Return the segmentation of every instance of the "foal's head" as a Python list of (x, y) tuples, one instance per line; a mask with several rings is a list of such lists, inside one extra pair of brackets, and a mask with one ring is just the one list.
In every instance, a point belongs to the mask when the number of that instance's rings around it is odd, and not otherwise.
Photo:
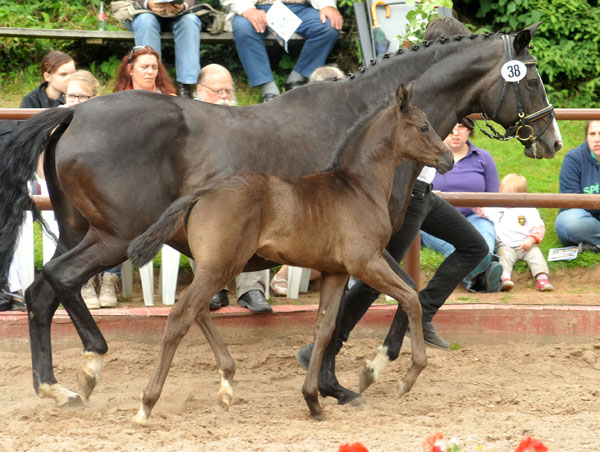
[(442, 174), (451, 169), (454, 163), (452, 154), (432, 127), (423, 111), (410, 103), (415, 83), (411, 82), (407, 90), (401, 83), (396, 90), (397, 118), (397, 127), (394, 139), (395, 151), (400, 153), (404, 158), (416, 160), (430, 167), (434, 167)]

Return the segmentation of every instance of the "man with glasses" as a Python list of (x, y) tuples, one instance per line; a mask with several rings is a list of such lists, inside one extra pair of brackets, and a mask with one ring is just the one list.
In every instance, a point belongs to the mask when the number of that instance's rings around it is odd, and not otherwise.
[(195, 85), (200, 69), (200, 42), (201, 22), (197, 15), (187, 11), (195, 4), (195, 0), (188, 0), (182, 1), (136, 0), (139, 6), (147, 10), (147, 13), (139, 13), (131, 20), (126, 23), (127, 27), (134, 32), (136, 46), (148, 45), (160, 53), (161, 49), (160, 31), (170, 31), (174, 33), (175, 51), (176, 80), (177, 94), (183, 97), (190, 97), (190, 85)]
[[(235, 106), (236, 104), (233, 82), (230, 72), (223, 66), (216, 64), (210, 64), (203, 68), (198, 78), (195, 100), (221, 105)], [(272, 312), (272, 308), (264, 296), (265, 284), (263, 277), (264, 271), (244, 272), (235, 278), (238, 304), (256, 313)], [(210, 303), (209, 308), (213, 310), (229, 305), (228, 292), (225, 287), (215, 295)]]

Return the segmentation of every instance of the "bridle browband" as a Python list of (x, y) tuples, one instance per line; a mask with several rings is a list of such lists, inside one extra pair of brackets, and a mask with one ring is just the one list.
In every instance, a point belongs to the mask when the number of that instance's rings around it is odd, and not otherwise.
[[(522, 106), (519, 81), (511, 81), (505, 80), (502, 89), (501, 95), (493, 110), (491, 117), (492, 119), (496, 118), (497, 113), (506, 93), (508, 84), (512, 84), (515, 90), (518, 114), (518, 120), (513, 124), (507, 128), (504, 135), (500, 134), (486, 119), (487, 115), (483, 115), (485, 125), (489, 128), (491, 132), (487, 132), (478, 124), (480, 130), (487, 136), (493, 139), (504, 141), (515, 138), (522, 142), (532, 142), (537, 140), (534, 129), (530, 124), (546, 115), (550, 115), (552, 119), (555, 117), (554, 108), (551, 104), (527, 116)], [(501, 35), (506, 62), (513, 60), (509, 35)], [(539, 135), (543, 135), (553, 121), (549, 120)], [(534, 59), (521, 62), (527, 65), (535, 65), (537, 60)], [(524, 131), (528, 135), (522, 135)]]

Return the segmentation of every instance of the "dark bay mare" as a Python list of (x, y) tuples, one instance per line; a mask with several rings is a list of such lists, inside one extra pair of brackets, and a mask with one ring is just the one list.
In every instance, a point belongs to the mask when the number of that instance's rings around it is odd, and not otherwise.
[(194, 194), (175, 201), (156, 222), (129, 246), (129, 257), (140, 266), (151, 261), (163, 244), (178, 230), (185, 227), (195, 266), (194, 279), (170, 313), (155, 371), (142, 394), (142, 404), (134, 421), (146, 426), (151, 412), (160, 395), (176, 350), (194, 320), (198, 320), (215, 355), (221, 382), (218, 393), (222, 406), (229, 407), (233, 394), (232, 389), (235, 364), (212, 322), (208, 307), (213, 294), (238, 275), (255, 254), (269, 261), (315, 269), (322, 272), (319, 312), (315, 329), (315, 346), (302, 391), (313, 419), (324, 420), (324, 414), (318, 400), (318, 377), (322, 356), (334, 330), (339, 304), (349, 275), (355, 276), (395, 298), (408, 316), (415, 335), (412, 344), (412, 365), (403, 380), (404, 392), (408, 392), (427, 363), (421, 327), (421, 309), (417, 293), (394, 272), (382, 254), (392, 234), (388, 206), (396, 166), (404, 159), (414, 159), (443, 173), (453, 168), (453, 156), (433, 129), (420, 109), (409, 104), (414, 82), (407, 89), (401, 83), (396, 93), (396, 104), (375, 115), (373, 119), (357, 125), (338, 149), (335, 167), (325, 172), (303, 177), (284, 177), (248, 171), (217, 180)]
[[(73, 108), (52, 109), (27, 120), (3, 150), (0, 168), (0, 278), (5, 278), (21, 224), (21, 214), (32, 205), (25, 184), (33, 176), (39, 155), (44, 151), (44, 170), (60, 231), (57, 252), (26, 292), (32, 357), (34, 390), (42, 397), (52, 397), (59, 406), (81, 404), (81, 396), (59, 384), (53, 373), (50, 329), (52, 317), (61, 302), (78, 331), (84, 347), (84, 364), (77, 373), (82, 396), (88, 398), (97, 381), (107, 344), (80, 296), (80, 288), (90, 277), (126, 259), (128, 244), (157, 220), (172, 201), (196, 191), (215, 179), (244, 169), (295, 177), (325, 170), (331, 162), (336, 148), (353, 124), (392, 103), (394, 90), (401, 83), (417, 80), (413, 103), (423, 109), (439, 136), (446, 136), (461, 117), (479, 111), (506, 127), (527, 125), (533, 134), (521, 137), (527, 156), (551, 158), (560, 147), (559, 134), (538, 73), (531, 63), (519, 90), (507, 89), (500, 70), (508, 58), (533, 63), (528, 47), (536, 25), (511, 36), (477, 35), (442, 38), (377, 62), (351, 80), (310, 84), (286, 94), (267, 104), (248, 107), (224, 107), (140, 91), (130, 91), (99, 97)], [(397, 167), (388, 210), (394, 233), (400, 228), (413, 184), (423, 165), (408, 160)], [(169, 239), (168, 244), (190, 256), (184, 230)], [(265, 268), (271, 265), (254, 256), (246, 270)], [(330, 393), (343, 400), (344, 393)]]

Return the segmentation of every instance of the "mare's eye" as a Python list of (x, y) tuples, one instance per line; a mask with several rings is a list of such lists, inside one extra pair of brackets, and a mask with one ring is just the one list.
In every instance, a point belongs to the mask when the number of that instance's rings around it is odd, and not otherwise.
[(421, 131), (423, 132), (427, 132), (429, 129), (428, 125), (422, 125), (420, 128)]
[(536, 79), (530, 79), (532, 80), (527, 80), (526, 83), (527, 87), (532, 88), (537, 88), (538, 82), (538, 80)]

